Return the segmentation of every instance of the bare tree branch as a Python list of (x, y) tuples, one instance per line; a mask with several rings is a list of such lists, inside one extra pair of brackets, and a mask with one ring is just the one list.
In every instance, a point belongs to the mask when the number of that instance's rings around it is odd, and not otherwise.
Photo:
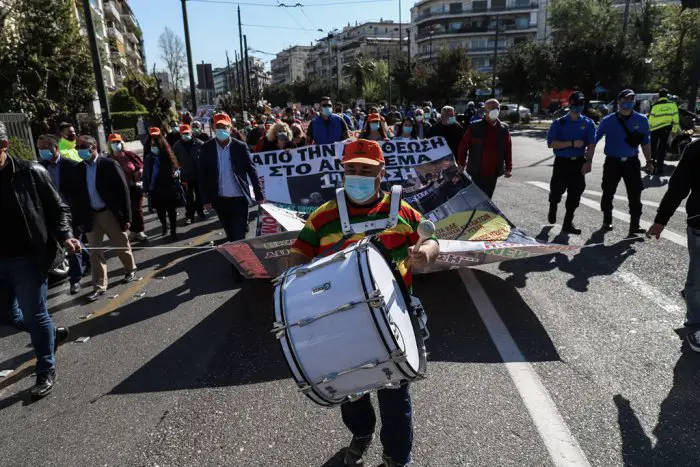
[(159, 46), (161, 53), (161, 57), (165, 63), (167, 70), (170, 75), (174, 89), (173, 93), (177, 105), (178, 96), (184, 77), (185, 63), (186, 59), (185, 48), (182, 38), (175, 34), (170, 28), (166, 27), (164, 31), (159, 38)]

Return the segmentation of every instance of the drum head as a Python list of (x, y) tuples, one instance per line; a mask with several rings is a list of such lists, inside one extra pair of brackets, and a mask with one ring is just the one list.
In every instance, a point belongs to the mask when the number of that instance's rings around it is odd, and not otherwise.
[(408, 304), (404, 298), (391, 268), (384, 257), (377, 248), (372, 245), (367, 252), (371, 273), (377, 288), (381, 291), (385, 301), (390, 320), (394, 323), (391, 330), (400, 349), (406, 353), (408, 364), (416, 373), (420, 373), (420, 353), (412, 319)]

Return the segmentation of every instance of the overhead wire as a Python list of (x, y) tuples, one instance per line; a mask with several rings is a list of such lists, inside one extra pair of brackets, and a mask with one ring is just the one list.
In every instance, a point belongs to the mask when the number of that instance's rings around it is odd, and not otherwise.
[(298, 8), (323, 7), (328, 7), (351, 4), (356, 5), (354, 4), (384, 3), (393, 1), (395, 0), (365, 0), (345, 1), (341, 1), (329, 3), (297, 3), (291, 4), (279, 3), (275, 4), (269, 3), (262, 3), (242, 2), (234, 0), (187, 0), (193, 2), (206, 3), (225, 4), (245, 6), (264, 7), (278, 8), (282, 7), (289, 8)]

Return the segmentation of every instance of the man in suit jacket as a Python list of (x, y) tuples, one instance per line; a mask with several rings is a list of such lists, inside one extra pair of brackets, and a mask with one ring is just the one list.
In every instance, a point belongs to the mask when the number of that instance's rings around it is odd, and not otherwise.
[(253, 188), (256, 202), (260, 204), (265, 200), (261, 189), (257, 172), (251, 158), (250, 152), (246, 144), (231, 137), (231, 118), (225, 114), (217, 114), (213, 117), (217, 136), (204, 144), (201, 150), (199, 172), (202, 201), (206, 209), (214, 208), (226, 233), (228, 241), (236, 241), (245, 238), (249, 205), (254, 203), (250, 196), (250, 184)]
[[(111, 245), (117, 249), (117, 254), (123, 265), (125, 273), (125, 282), (131, 282), (137, 279), (135, 273), (136, 268), (127, 233), (131, 220), (131, 209), (129, 192), (124, 173), (118, 163), (110, 158), (100, 157), (95, 139), (90, 136), (81, 136), (76, 147), (80, 158), (84, 161), (79, 166), (79, 182), (77, 186), (75, 218), (84, 226), (91, 248), (99, 248), (103, 246), (104, 235), (108, 235)], [(88, 301), (95, 301), (106, 292), (108, 282), (106, 261), (102, 250), (96, 249), (91, 254), (93, 291), (87, 298)]]
[[(55, 136), (48, 134), (39, 137), (37, 143), (40, 156), (40, 164), (47, 169), (51, 179), (65, 203), (73, 210), (75, 210), (75, 190), (77, 179), (79, 163), (63, 157), (60, 152), (58, 141)], [(68, 256), (69, 266), (70, 293), (74, 295), (80, 292), (80, 281), (89, 268), (90, 256), (89, 252), (81, 242), (81, 251)], [(75, 237), (79, 240), (81, 236), (81, 227), (73, 220), (72, 226)]]

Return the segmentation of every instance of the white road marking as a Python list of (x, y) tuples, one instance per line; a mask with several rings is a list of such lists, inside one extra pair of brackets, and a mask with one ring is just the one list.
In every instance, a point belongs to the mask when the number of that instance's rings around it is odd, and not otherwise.
[[(664, 238), (686, 248), (687, 248), (687, 238), (675, 232), (666, 229), (665, 228), (660, 236)], [(582, 197), (580, 203), (593, 209), (600, 211), (599, 203), (589, 199)], [(630, 215), (616, 210), (612, 210), (613, 217), (628, 223), (630, 222)], [(548, 191), (551, 191), (548, 183), (533, 181), (528, 181), (526, 183)], [(640, 226), (645, 229), (648, 229), (651, 225), (651, 223), (640, 219)]]
[(624, 282), (631, 286), (666, 312), (676, 314), (683, 314), (684, 312), (683, 308), (675, 303), (657, 289), (648, 284), (636, 275), (630, 272), (622, 271), (618, 271), (612, 276), (620, 279)]
[[(652, 207), (658, 208), (661, 204), (651, 201), (641, 200), (642, 204)], [(585, 190), (583, 194), (587, 194), (600, 197), (602, 196), (602, 192), (591, 190)], [(619, 195), (614, 195), (614, 199), (627, 202), (629, 198)], [(677, 207), (677, 211), (684, 213), (686, 213), (685, 208), (681, 207)]]
[(542, 440), (548, 451), (554, 465), (558, 467), (590, 466), (589, 461), (568, 428), (557, 408), (533, 367), (524, 357), (472, 270), (464, 268), (458, 271), (484, 324), (501, 357), (508, 372), (526, 407)]

